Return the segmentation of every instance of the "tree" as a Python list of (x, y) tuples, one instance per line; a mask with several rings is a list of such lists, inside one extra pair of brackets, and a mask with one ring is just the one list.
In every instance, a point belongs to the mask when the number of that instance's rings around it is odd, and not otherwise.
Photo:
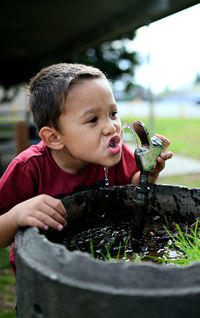
[[(134, 79), (135, 68), (139, 63), (137, 59), (137, 53), (130, 49), (129, 45), (134, 37), (134, 34), (131, 39), (129, 37), (104, 43), (98, 46), (89, 49), (82, 54), (72, 57), (66, 62), (70, 62), (81, 63), (95, 66), (101, 69), (106, 75), (110, 81), (114, 90), (116, 81), (121, 81), (124, 91), (127, 92), (134, 86), (133, 78)], [(0, 96), (0, 102), (8, 102), (12, 100), (17, 94), (21, 85), (17, 85), (13, 87), (6, 87), (2, 88), (2, 96)], [(51, 64), (56, 63), (52, 59)], [(44, 64), (49, 65), (47, 62)]]
[(133, 79), (134, 79), (135, 68), (139, 63), (137, 59), (137, 53), (130, 49), (129, 46), (131, 40), (127, 38), (122, 38), (124, 39), (106, 42), (97, 47), (89, 48), (83, 55), (77, 56), (73, 58), (73, 62), (81, 63), (94, 66), (100, 68), (104, 72), (111, 82), (111, 83), (115, 83), (117, 81), (122, 81), (123, 83), (124, 89), (127, 93), (134, 85)]

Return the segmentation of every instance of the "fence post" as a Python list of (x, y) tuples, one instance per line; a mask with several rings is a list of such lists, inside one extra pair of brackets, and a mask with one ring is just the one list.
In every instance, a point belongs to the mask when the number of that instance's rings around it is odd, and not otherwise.
[(15, 128), (16, 144), (16, 154), (18, 154), (29, 147), (29, 130), (28, 123), (25, 121), (18, 121), (16, 124)]

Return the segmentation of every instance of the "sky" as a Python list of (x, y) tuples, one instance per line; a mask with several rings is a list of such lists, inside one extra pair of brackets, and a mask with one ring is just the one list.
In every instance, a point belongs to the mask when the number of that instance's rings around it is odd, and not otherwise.
[(184, 87), (192, 83), (195, 79), (197, 73), (200, 73), (200, 46), (199, 42), (200, 22), (200, 4), (194, 6), (162, 19), (150, 24), (137, 30), (136, 36), (129, 47), (138, 53), (139, 59), (142, 63), (136, 70), (135, 79), (136, 82), (146, 87), (151, 87), (153, 92), (158, 93), (162, 91), (167, 87), (173, 89)]

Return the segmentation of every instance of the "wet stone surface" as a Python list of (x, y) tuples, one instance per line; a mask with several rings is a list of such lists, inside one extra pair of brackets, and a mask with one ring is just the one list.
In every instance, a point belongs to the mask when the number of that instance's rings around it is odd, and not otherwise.
[(129, 212), (123, 212), (123, 213), (116, 211), (115, 216), (109, 219), (104, 211), (95, 216), (95, 218), (80, 217), (68, 223), (67, 227), (61, 232), (50, 230), (46, 232), (42, 232), (50, 241), (64, 245), (70, 251), (78, 250), (89, 253), (100, 260), (104, 260), (104, 256), (107, 254), (106, 249), (109, 250), (110, 255), (114, 258), (118, 255), (120, 260), (126, 258), (127, 261), (133, 261), (137, 255), (142, 256), (142, 261), (147, 261), (160, 262), (156, 260), (149, 257), (163, 257), (163, 256), (168, 248), (168, 256), (172, 259), (178, 258), (178, 255), (174, 252), (173, 247), (169, 248), (169, 242), (172, 241), (170, 236), (164, 228), (164, 225), (173, 236), (177, 233), (176, 223), (178, 224), (183, 232), (184, 233), (187, 227), (189, 228), (196, 221), (191, 217), (189, 220), (182, 216), (177, 216), (175, 219), (170, 216), (167, 217), (159, 213), (146, 213), (144, 223), (145, 225), (140, 237), (135, 238), (132, 223), (132, 214)]

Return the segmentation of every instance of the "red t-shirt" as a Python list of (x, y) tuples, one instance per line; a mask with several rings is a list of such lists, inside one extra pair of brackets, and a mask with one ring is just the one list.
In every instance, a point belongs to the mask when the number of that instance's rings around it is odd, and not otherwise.
[[(82, 169), (79, 173), (74, 174), (66, 172), (59, 168), (53, 159), (49, 150), (42, 141), (38, 144), (32, 146), (18, 155), (10, 164), (0, 180), (0, 214), (5, 213), (17, 204), (39, 194), (47, 194), (57, 198), (60, 198), (68, 194), (86, 189), (93, 189), (105, 185), (104, 181), (105, 179), (104, 167), (96, 164), (88, 164), (86, 168)], [(129, 184), (132, 176), (134, 174), (138, 171), (134, 156), (130, 149), (123, 143), (121, 159), (118, 165), (108, 169), (109, 186)], [(11, 266), (15, 273), (15, 267), (14, 250), (12, 249), (10, 257)]]

